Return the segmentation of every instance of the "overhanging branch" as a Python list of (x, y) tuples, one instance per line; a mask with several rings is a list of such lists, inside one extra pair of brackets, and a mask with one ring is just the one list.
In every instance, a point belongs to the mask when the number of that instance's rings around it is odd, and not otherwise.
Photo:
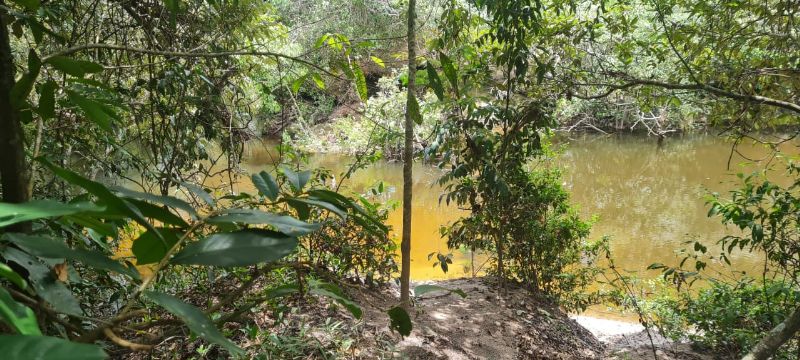
[(240, 50), (217, 52), (170, 51), (137, 48), (112, 44), (95, 43), (79, 45), (64, 49), (48, 55), (42, 58), (43, 63), (54, 57), (70, 55), (76, 53), (89, 50), (102, 49), (160, 56), (171, 57), (196, 58), (210, 58), (232, 56), (256, 56), (282, 58), (311, 67), (332, 77), (341, 79), (339, 76), (307, 60), (297, 57), (279, 53), (267, 51), (260, 51)]
[(638, 79), (633, 79), (628, 82), (621, 84), (605, 84), (609, 89), (603, 93), (595, 95), (575, 95), (575, 97), (588, 100), (604, 98), (617, 91), (639, 86), (653, 86), (673, 90), (682, 90), (703, 91), (718, 96), (746, 102), (767, 105), (791, 111), (800, 116), (800, 104), (795, 103), (758, 95), (741, 94), (704, 84), (682, 84), (670, 83), (652, 80)]

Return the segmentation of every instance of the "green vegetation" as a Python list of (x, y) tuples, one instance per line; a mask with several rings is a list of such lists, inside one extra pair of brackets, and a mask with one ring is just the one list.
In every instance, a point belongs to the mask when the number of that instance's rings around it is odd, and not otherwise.
[[(409, 336), (415, 322), (415, 301), (432, 292), (469, 298), (464, 291), (431, 284), (411, 287), (412, 209), (415, 160), (439, 169), (440, 202), (464, 210), (441, 230), (450, 251), (463, 250), (489, 259), (485, 273), (499, 280), (498, 295), (516, 287), (574, 313), (606, 300), (634, 309), (644, 325), (679, 340), (684, 337), (713, 352), (756, 359), (787, 358), (799, 347), (800, 292), (800, 167), (787, 159), (789, 185), (760, 175), (740, 176), (743, 184), (727, 198), (715, 193), (708, 199), (709, 214), (736, 231), (722, 238), (694, 240), (679, 265), (652, 264), (672, 286), (647, 299), (637, 295), (638, 282), (615, 266), (608, 239), (590, 240), (593, 220), (586, 220), (573, 205), (551, 144), (555, 131), (638, 131), (662, 141), (672, 133), (714, 128), (732, 139), (734, 149), (745, 139), (759, 141), (774, 157), (796, 140), (800, 116), (800, 28), (795, 0), (705, 0), (599, 1), (519, 0), (375, 0), (311, 2), (295, 0), (66, 0), (0, 0), (0, 352), (11, 359), (50, 358), (73, 353), (76, 360), (121, 357), (148, 350), (153, 357), (242, 358), (387, 358), (396, 356), (396, 338), (365, 335), (367, 325), (346, 323), (369, 315), (400, 336)], [(401, 237), (396, 240), (390, 222), (394, 189), (379, 183), (348, 187), (346, 182), (382, 159), (403, 162)], [(733, 267), (731, 257), (743, 252), (765, 260), (757, 275), (722, 278), (716, 265)], [(270, 161), (249, 174), (244, 170), (245, 149), (263, 139), (278, 143)], [(342, 173), (309, 165), (311, 151), (348, 154), (350, 162)], [(373, 304), (362, 293), (379, 294), (399, 283), (398, 299)], [(436, 266), (447, 272), (453, 257), (438, 252)]]

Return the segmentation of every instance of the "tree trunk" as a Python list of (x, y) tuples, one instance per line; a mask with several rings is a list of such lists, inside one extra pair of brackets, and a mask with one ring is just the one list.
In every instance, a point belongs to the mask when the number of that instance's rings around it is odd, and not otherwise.
[[(21, 203), (30, 200), (28, 167), (26, 160), (24, 146), (24, 136), (20, 121), (19, 110), (12, 106), (10, 94), (15, 82), (15, 75), (14, 62), (10, 47), (9, 34), (4, 16), (0, 16), (0, 175), (2, 187), (2, 198), (4, 202), (13, 203)], [(24, 231), (30, 228), (30, 224), (24, 223), (15, 227), (14, 231)]]
[(792, 338), (797, 331), (800, 330), (800, 308), (793, 311), (785, 320), (774, 328), (751, 349), (750, 353), (743, 357), (742, 360), (766, 360), (776, 353), (780, 346)]
[(409, 111), (415, 95), (416, 54), (415, 43), (415, 0), (409, 0), (407, 18), (408, 70), (407, 102), (404, 122), (405, 132), (403, 156), (403, 224), (401, 246), (401, 289), (400, 302), (407, 310), (410, 306), (410, 263), (412, 198), (413, 184), (412, 177), (413, 155), (413, 130), (414, 122)]

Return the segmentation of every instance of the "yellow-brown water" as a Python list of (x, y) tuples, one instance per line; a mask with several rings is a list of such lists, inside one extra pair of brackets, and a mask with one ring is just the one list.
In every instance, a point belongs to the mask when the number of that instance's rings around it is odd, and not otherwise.
[[(618, 266), (630, 270), (640, 271), (644, 277), (657, 276), (656, 272), (645, 273), (646, 266), (656, 262), (676, 263), (675, 251), (687, 240), (697, 239), (711, 245), (727, 232), (717, 218), (708, 218), (704, 197), (711, 191), (725, 192), (734, 188), (738, 179), (733, 175), (738, 172), (751, 173), (757, 166), (741, 164), (749, 161), (735, 152), (731, 157), (731, 144), (718, 137), (700, 135), (670, 138), (660, 148), (653, 137), (606, 137), (586, 135), (565, 141), (566, 149), (558, 158), (564, 169), (564, 184), (585, 217), (598, 216), (590, 237), (595, 240), (605, 235), (611, 236), (611, 247)], [(463, 213), (457, 208), (438, 203), (441, 190), (435, 183), (441, 173), (432, 165), (416, 164), (414, 168), (414, 194), (412, 212), (412, 279), (438, 279), (468, 276), (469, 254), (447, 249), (446, 240), (439, 236), (440, 227), (458, 218)], [(382, 181), (386, 183), (393, 199), (399, 200), (402, 192), (402, 165), (394, 162), (381, 162), (361, 171), (344, 184), (347, 189), (358, 191)], [(269, 168), (274, 156), (271, 143), (255, 142), (248, 146), (244, 160), (244, 169), (251, 173)], [(344, 171), (353, 159), (333, 154), (319, 154), (311, 157), (310, 166), (332, 169), (335, 175)], [(455, 262), (448, 275), (433, 266), (427, 255), (436, 251), (453, 254)], [(771, 153), (761, 145), (743, 144), (737, 150), (751, 159), (762, 159)], [(733, 256), (735, 268), (745, 270), (755, 268), (760, 260), (755, 255), (737, 254)], [(394, 228), (393, 235), (398, 238), (401, 228), (401, 213), (399, 209), (391, 214), (389, 222)], [(771, 176), (780, 180), (784, 169), (774, 160), (777, 169)], [(787, 153), (797, 154), (797, 144), (783, 147)], [(244, 180), (239, 190), (253, 191)], [(758, 166), (766, 165), (764, 160)]]

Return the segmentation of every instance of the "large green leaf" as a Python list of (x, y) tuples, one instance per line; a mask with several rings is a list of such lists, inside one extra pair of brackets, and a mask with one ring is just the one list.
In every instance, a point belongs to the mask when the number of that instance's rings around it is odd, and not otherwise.
[(182, 182), (181, 185), (187, 189), (191, 193), (198, 197), (211, 207), (215, 207), (215, 201), (213, 197), (201, 187), (197, 185), (190, 183), (186, 182)]
[(154, 231), (149, 230), (142, 234), (133, 242), (132, 251), (136, 259), (136, 265), (142, 265), (160, 262), (171, 248), (178, 242), (180, 232), (176, 229), (162, 228), (155, 228), (161, 236), (160, 238)]
[(41, 330), (40, 330), (34, 313), (30, 308), (14, 300), (8, 291), (1, 287), (0, 288), (0, 316), (20, 334), (25, 335), (41, 335)]
[(324, 81), (319, 73), (312, 73), (311, 76), (315, 84), (319, 89), (324, 90), (326, 86)]
[(27, 289), (28, 285), (26, 281), (10, 267), (4, 263), (0, 263), (0, 276), (10, 281), (21, 289), (23, 290)]
[(199, 309), (173, 296), (167, 294), (151, 291), (149, 291), (144, 294), (162, 307), (182, 320), (194, 333), (207, 340), (221, 346), (233, 354), (243, 354), (243, 350), (229, 340), (217, 329), (209, 318)]
[(255, 186), (259, 191), (262, 194), (271, 200), (275, 201), (279, 195), (280, 189), (276, 181), (270, 174), (265, 171), (261, 171), (260, 173), (252, 175), (252, 181)]
[(403, 336), (407, 336), (410, 335), (412, 328), (412, 323), (410, 318), (406, 310), (399, 306), (397, 306), (387, 311), (390, 318), (390, 328), (397, 331)]
[(12, 2), (24, 7), (26, 10), (31, 11), (35, 11), (39, 9), (40, 5), (41, 5), (39, 0), (12, 0)]
[(2, 358), (5, 360), (97, 360), (106, 359), (108, 356), (100, 346), (95, 345), (72, 342), (60, 338), (45, 336), (7, 335), (0, 335), (0, 349), (2, 349)]
[(428, 62), (427, 66), (427, 70), (429, 81), (429, 85), (433, 90), (435, 94), (440, 101), (444, 101), (444, 91), (441, 80), (436, 70), (431, 62)]
[(370, 214), (362, 207), (345, 196), (331, 190), (319, 189), (308, 190), (308, 193), (311, 198), (322, 200), (336, 205), (341, 208), (348, 208), (353, 210), (359, 215), (354, 217), (353, 217), (356, 222), (363, 226), (368, 228), (373, 225), (379, 228), (381, 232), (386, 233), (388, 232), (388, 227), (379, 220)]
[(40, 158), (39, 161), (61, 178), (70, 183), (78, 186), (95, 196), (105, 204), (112, 210), (129, 217), (147, 229), (154, 231), (155, 228), (145, 219), (140, 210), (127, 201), (112, 193), (105, 185), (88, 179), (74, 172), (57, 166), (46, 160)]
[(345, 296), (340, 289), (336, 285), (312, 279), (309, 283), (309, 291), (310, 293), (323, 296), (328, 297), (336, 301), (345, 307), (352, 315), (358, 319), (362, 318), (362, 311), (360, 307)]
[(0, 203), (0, 227), (8, 226), (16, 223), (43, 218), (54, 217), (87, 212), (99, 212), (105, 210), (105, 208), (89, 203), (66, 204), (50, 200), (36, 200), (29, 202), (20, 204), (6, 203)]
[(182, 210), (189, 214), (195, 220), (198, 216), (198, 215), (194, 208), (188, 202), (171, 196), (165, 196), (159, 195), (136, 191), (120, 187), (112, 187), (111, 189), (126, 198), (128, 198), (145, 201), (152, 203), (162, 204), (177, 209)]
[(167, 208), (149, 203), (144, 201), (133, 199), (126, 199), (125, 201), (135, 206), (145, 218), (154, 219), (166, 224), (184, 228), (189, 226), (185, 220), (171, 211)]
[(273, 226), (276, 230), (290, 236), (299, 236), (311, 233), (319, 229), (321, 225), (316, 223), (307, 223), (294, 218), (290, 216), (273, 214), (254, 209), (231, 209), (222, 212), (218, 215), (208, 219), (207, 222), (212, 224), (241, 223), (254, 225), (259, 224), (265, 224)]
[(65, 73), (78, 77), (82, 77), (86, 74), (100, 72), (103, 70), (103, 66), (93, 62), (82, 60), (78, 60), (63, 56), (55, 56), (48, 59), (46, 62), (50, 64), (55, 68)]
[(451, 59), (445, 54), (440, 52), (439, 55), (439, 59), (446, 77), (450, 83), (455, 94), (458, 95), (458, 79), (456, 69)]
[(423, 119), (420, 110), (419, 104), (414, 94), (409, 94), (407, 104), (407, 110), (409, 115), (414, 122), (418, 125), (422, 124)]
[[(100, 218), (96, 216), (92, 216), (91, 214), (72, 214), (64, 217), (64, 219), (68, 221), (94, 231), (103, 236), (114, 237), (118, 234), (118, 226), (113, 222), (105, 222)], [(104, 242), (96, 242), (106, 250), (110, 247)]]
[(10, 247), (5, 247), (0, 253), (6, 260), (15, 262), (24, 268), (28, 271), (28, 279), (31, 283), (32, 287), (39, 296), (47, 302), (57, 311), (62, 313), (81, 316), (83, 313), (77, 300), (70, 290), (62, 283), (56, 280), (51, 274), (50, 268), (34, 257), (18, 249)]
[(346, 208), (342, 208), (332, 203), (325, 201), (313, 199), (305, 198), (290, 198), (291, 201), (303, 203), (312, 206), (327, 210), (335, 214), (344, 220), (347, 218), (347, 213)]
[(284, 175), (295, 190), (299, 192), (303, 189), (310, 179), (311, 173), (310, 171), (304, 171), (296, 172), (289, 168), (285, 166), (281, 168)]
[(138, 274), (135, 270), (127, 268), (118, 262), (99, 252), (85, 249), (74, 249), (69, 247), (63, 242), (46, 236), (38, 235), (30, 235), (14, 233), (8, 233), (3, 236), (3, 239), (8, 240), (29, 253), (43, 258), (60, 259), (69, 259), (79, 261), (90, 267), (100, 269), (111, 271), (137, 278)]
[(28, 71), (20, 77), (20, 79), (15, 82), (10, 92), (10, 100), (13, 107), (17, 109), (22, 109), (27, 107), (27, 99), (33, 88), (40, 71), (41, 65), (40, 60), (34, 49), (30, 49), (28, 56)]
[(40, 94), (38, 108), (38, 112), (42, 119), (46, 120), (55, 117), (55, 92), (57, 85), (54, 81), (50, 80), (41, 85)]
[(297, 239), (283, 234), (267, 230), (253, 229), (225, 233), (215, 233), (195, 243), (188, 245), (171, 260), (172, 263), (181, 264), (220, 266), (246, 266), (278, 260), (292, 253), (298, 245)]
[(362, 101), (366, 102), (369, 98), (367, 85), (365, 76), (363, 72), (359, 66), (355, 65), (353, 68), (354, 79), (357, 91)]
[(269, 289), (265, 291), (268, 299), (274, 299), (279, 298), (298, 293), (300, 292), (300, 287), (295, 283), (286, 284), (282, 285)]
[(67, 90), (67, 94), (70, 102), (79, 107), (89, 119), (105, 131), (110, 132), (112, 131), (112, 124), (114, 120), (118, 119), (117, 115), (111, 107), (107, 105), (88, 98), (74, 91)]

